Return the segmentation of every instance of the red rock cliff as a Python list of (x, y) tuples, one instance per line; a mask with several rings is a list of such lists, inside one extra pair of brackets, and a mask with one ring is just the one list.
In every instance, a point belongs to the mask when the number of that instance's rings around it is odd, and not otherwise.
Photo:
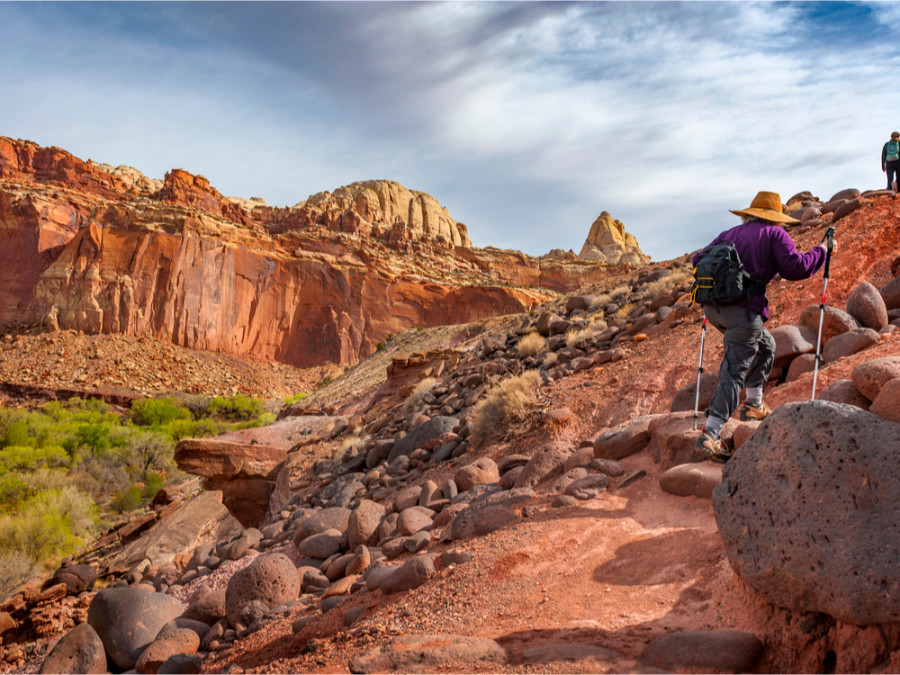
[(567, 290), (596, 279), (604, 266), (538, 260), (513, 252), (472, 250), (465, 226), (455, 222), (433, 198), (389, 181), (368, 181), (314, 196), (292, 208), (267, 207), (262, 201), (223, 197), (205, 178), (175, 169), (162, 182), (149, 180), (133, 169), (84, 162), (61, 150), (0, 137), (0, 324), (25, 323), (95, 332), (149, 335), (184, 346), (273, 359), (300, 366), (352, 362), (372, 352), (387, 335), (413, 327), (467, 322), (494, 315), (522, 312), (549, 297), (546, 291), (510, 287), (511, 283)]

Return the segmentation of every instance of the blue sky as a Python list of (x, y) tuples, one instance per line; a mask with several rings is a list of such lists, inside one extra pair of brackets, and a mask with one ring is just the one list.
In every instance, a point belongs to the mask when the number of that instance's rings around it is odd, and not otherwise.
[(274, 205), (292, 205), (315, 193), (359, 180), (387, 178), (433, 195), (468, 229), (475, 245), (514, 248), (536, 256), (555, 248), (579, 250), (593, 220), (604, 210), (619, 218), (654, 260), (673, 258), (697, 248), (737, 220), (727, 209), (745, 208), (758, 190), (778, 191), (784, 198), (805, 189), (826, 200), (841, 188), (881, 188), (880, 150), (892, 130), (900, 130), (900, 4), (697, 2), (538, 3), (534, 2), (23, 3), (0, 2), (4, 41), (0, 59), (0, 134), (61, 147), (84, 159), (133, 166), (154, 179), (175, 167), (204, 175), (227, 196), (262, 197)]

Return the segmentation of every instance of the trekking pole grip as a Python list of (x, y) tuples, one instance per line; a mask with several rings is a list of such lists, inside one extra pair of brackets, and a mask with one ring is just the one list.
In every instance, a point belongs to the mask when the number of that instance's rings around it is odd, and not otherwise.
[(835, 227), (829, 227), (825, 235), (825, 240), (827, 240), (827, 248), (824, 272), (824, 278), (828, 279), (830, 268), (830, 264), (834, 243), (834, 237)]

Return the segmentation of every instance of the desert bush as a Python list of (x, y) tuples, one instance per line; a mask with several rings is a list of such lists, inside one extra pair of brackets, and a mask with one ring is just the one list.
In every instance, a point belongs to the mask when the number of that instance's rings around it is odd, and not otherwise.
[(62, 447), (54, 446), (39, 448), (19, 446), (10, 446), (0, 450), (0, 464), (10, 470), (31, 471), (43, 467), (64, 467), (69, 465), (70, 457)]
[(582, 328), (568, 331), (566, 340), (567, 347), (572, 348), (579, 342), (584, 340), (593, 338), (607, 328), (607, 323), (601, 319), (597, 319)]
[(547, 350), (549, 343), (545, 338), (535, 331), (528, 333), (520, 339), (517, 345), (517, 351), (520, 357), (538, 356)]
[(34, 495), (23, 503), (16, 514), (0, 516), (0, 553), (17, 552), (34, 562), (47, 561), (76, 550), (90, 532), (96, 520), (96, 510), (90, 497), (70, 485), (57, 490), (49, 490)]
[(165, 487), (165, 478), (161, 473), (149, 472), (145, 476), (145, 485), (143, 491), (143, 497), (149, 501), (152, 501), (156, 494)]
[(417, 383), (410, 394), (405, 401), (403, 408), (405, 414), (408, 414), (420, 407), (424, 402), (426, 396), (431, 393), (437, 383), (437, 379), (432, 377), (427, 377)]
[(133, 485), (116, 493), (111, 504), (112, 509), (118, 513), (122, 513), (135, 510), (141, 506), (143, 502), (142, 493), (141, 489), (137, 485)]
[(133, 401), (129, 413), (129, 417), (133, 423), (139, 426), (162, 426), (178, 420), (186, 420), (191, 418), (192, 414), (188, 408), (179, 404), (172, 397), (161, 399), (142, 399)]
[(302, 392), (298, 392), (292, 396), (285, 398), (284, 403), (285, 407), (286, 406), (292, 405), (306, 398), (308, 394)]
[(668, 275), (649, 283), (643, 287), (642, 291), (645, 297), (653, 297), (668, 293), (689, 279), (693, 278), (691, 270), (679, 268)]
[(236, 421), (247, 421), (259, 417), (263, 411), (263, 404), (261, 400), (252, 398), (240, 394), (231, 397), (219, 396), (215, 397), (209, 404), (209, 412), (213, 415), (227, 420)]
[(204, 418), (195, 420), (177, 420), (171, 423), (168, 430), (174, 440), (178, 441), (184, 438), (193, 438), (212, 437), (224, 433), (228, 428), (226, 424), (222, 421), (209, 418)]
[(1, 445), (4, 447), (19, 446), (34, 446), (34, 439), (29, 435), (27, 422), (23, 420), (13, 420), (7, 423), (5, 436)]
[(0, 551), (0, 601), (8, 599), (19, 586), (32, 577), (38, 575), (38, 568), (33, 561), (13, 551)]
[(501, 381), (489, 390), (483, 399), (473, 408), (469, 423), (472, 442), (474, 446), (480, 446), (490, 440), (501, 439), (522, 429), (529, 418), (537, 401), (537, 390), (541, 382), (541, 376), (535, 371), (531, 370), (519, 375), (510, 377)]

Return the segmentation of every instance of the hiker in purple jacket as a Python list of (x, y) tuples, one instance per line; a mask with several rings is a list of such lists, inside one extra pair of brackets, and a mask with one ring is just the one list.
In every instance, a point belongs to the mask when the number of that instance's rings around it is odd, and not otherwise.
[[(704, 305), (704, 312), (710, 323), (723, 333), (724, 355), (720, 369), (718, 387), (706, 411), (707, 421), (695, 447), (715, 461), (725, 463), (730, 457), (730, 453), (719, 438), (722, 427), (738, 407), (741, 389), (746, 385), (746, 399), (739, 412), (741, 420), (762, 420), (771, 412), (762, 400), (764, 387), (773, 367), (775, 340), (762, 324), (769, 319), (768, 301), (763, 286), (778, 275), (787, 280), (800, 280), (812, 277), (824, 264), (826, 257), (826, 245), (822, 244), (805, 253), (798, 252), (792, 238), (780, 225), (800, 222), (784, 214), (780, 196), (770, 192), (759, 192), (748, 209), (730, 211), (742, 217), (742, 224), (720, 234), (709, 245), (732, 241), (745, 270), (758, 284), (761, 294), (753, 295), (737, 304), (720, 306)], [(695, 266), (700, 256), (699, 251), (693, 258)]]

